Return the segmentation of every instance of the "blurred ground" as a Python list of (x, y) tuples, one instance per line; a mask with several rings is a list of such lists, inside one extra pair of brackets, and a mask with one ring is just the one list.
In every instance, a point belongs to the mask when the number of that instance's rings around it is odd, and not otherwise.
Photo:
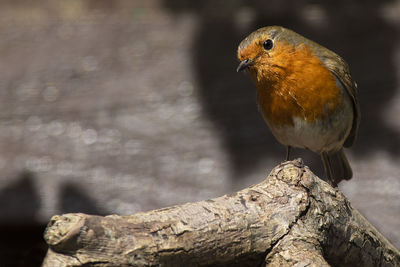
[[(234, 1), (181, 1), (177, 0), (125, 1), (87, 0), (55, 1), (1, 0), (0, 5), (0, 168), (2, 175), (0, 182), (0, 230), (2, 238), (0, 245), (0, 266), (38, 266), (46, 248), (41, 238), (45, 224), (52, 215), (69, 212), (82, 212), (94, 214), (125, 214), (214, 197), (237, 190), (264, 179), (272, 167), (284, 159), (285, 149), (274, 140), (257, 111), (255, 103), (255, 89), (248, 75), (236, 73), (236, 48), (243, 37), (256, 28), (267, 25), (284, 25), (335, 51), (346, 59), (358, 84), (362, 115), (360, 135), (356, 145), (347, 152), (355, 174), (353, 180), (341, 183), (340, 188), (351, 201), (394, 245), (400, 248), (400, 152), (399, 148), (400, 116), (400, 1), (325, 1), (320, 4), (315, 1)], [(310, 153), (295, 151), (294, 156), (301, 156), (314, 172), (322, 176), (320, 159)]]

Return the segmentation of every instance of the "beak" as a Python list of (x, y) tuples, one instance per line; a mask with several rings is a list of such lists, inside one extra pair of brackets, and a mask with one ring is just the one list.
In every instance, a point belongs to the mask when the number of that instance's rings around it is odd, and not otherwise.
[(243, 70), (254, 64), (254, 61), (253, 61), (249, 59), (244, 59), (246, 60), (241, 61), (236, 70), (238, 72)]

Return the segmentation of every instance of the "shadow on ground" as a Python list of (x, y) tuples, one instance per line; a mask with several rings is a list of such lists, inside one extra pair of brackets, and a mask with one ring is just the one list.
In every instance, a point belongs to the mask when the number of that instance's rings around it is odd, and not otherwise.
[[(36, 217), (39, 211), (41, 202), (40, 197), (34, 185), (34, 180), (38, 178), (29, 172), (24, 172), (17, 178), (15, 182), (0, 190), (0, 202), (7, 207), (3, 206), (0, 223), (0, 234), (1, 238), (0, 245), (0, 266), (5, 267), (40, 266), (47, 250), (47, 246), (43, 238), (43, 233), (47, 225), (38, 223)], [(60, 198), (60, 202), (62, 213), (75, 212), (80, 212), (99, 215), (104, 215), (108, 212), (101, 208), (80, 188), (76, 185), (70, 184), (66, 184), (61, 189)]]

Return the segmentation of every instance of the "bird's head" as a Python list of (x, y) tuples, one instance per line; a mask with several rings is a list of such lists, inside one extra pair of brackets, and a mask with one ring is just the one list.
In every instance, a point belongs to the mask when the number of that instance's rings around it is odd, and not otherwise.
[(237, 55), (240, 63), (236, 71), (248, 70), (254, 80), (258, 81), (267, 80), (273, 81), (283, 75), (287, 69), (287, 67), (293, 60), (293, 56), (297, 46), (301, 45), (308, 41), (300, 35), (288, 29), (278, 26), (267, 26), (259, 29), (253, 32), (241, 42), (238, 48)]

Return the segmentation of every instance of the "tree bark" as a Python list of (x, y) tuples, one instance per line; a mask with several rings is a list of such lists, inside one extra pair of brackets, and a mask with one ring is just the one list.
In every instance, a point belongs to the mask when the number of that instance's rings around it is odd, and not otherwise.
[(267, 179), (260, 183), (233, 194), (213, 199), (124, 216), (111, 215), (104, 217), (77, 213), (54, 216), (49, 223), (44, 235), (49, 248), (47, 255), (43, 263), (43, 267), (69, 266), (307, 266), (400, 266), (400, 253), (360, 213), (353, 209), (342, 193), (317, 177), (299, 160), (283, 163), (273, 169)]

